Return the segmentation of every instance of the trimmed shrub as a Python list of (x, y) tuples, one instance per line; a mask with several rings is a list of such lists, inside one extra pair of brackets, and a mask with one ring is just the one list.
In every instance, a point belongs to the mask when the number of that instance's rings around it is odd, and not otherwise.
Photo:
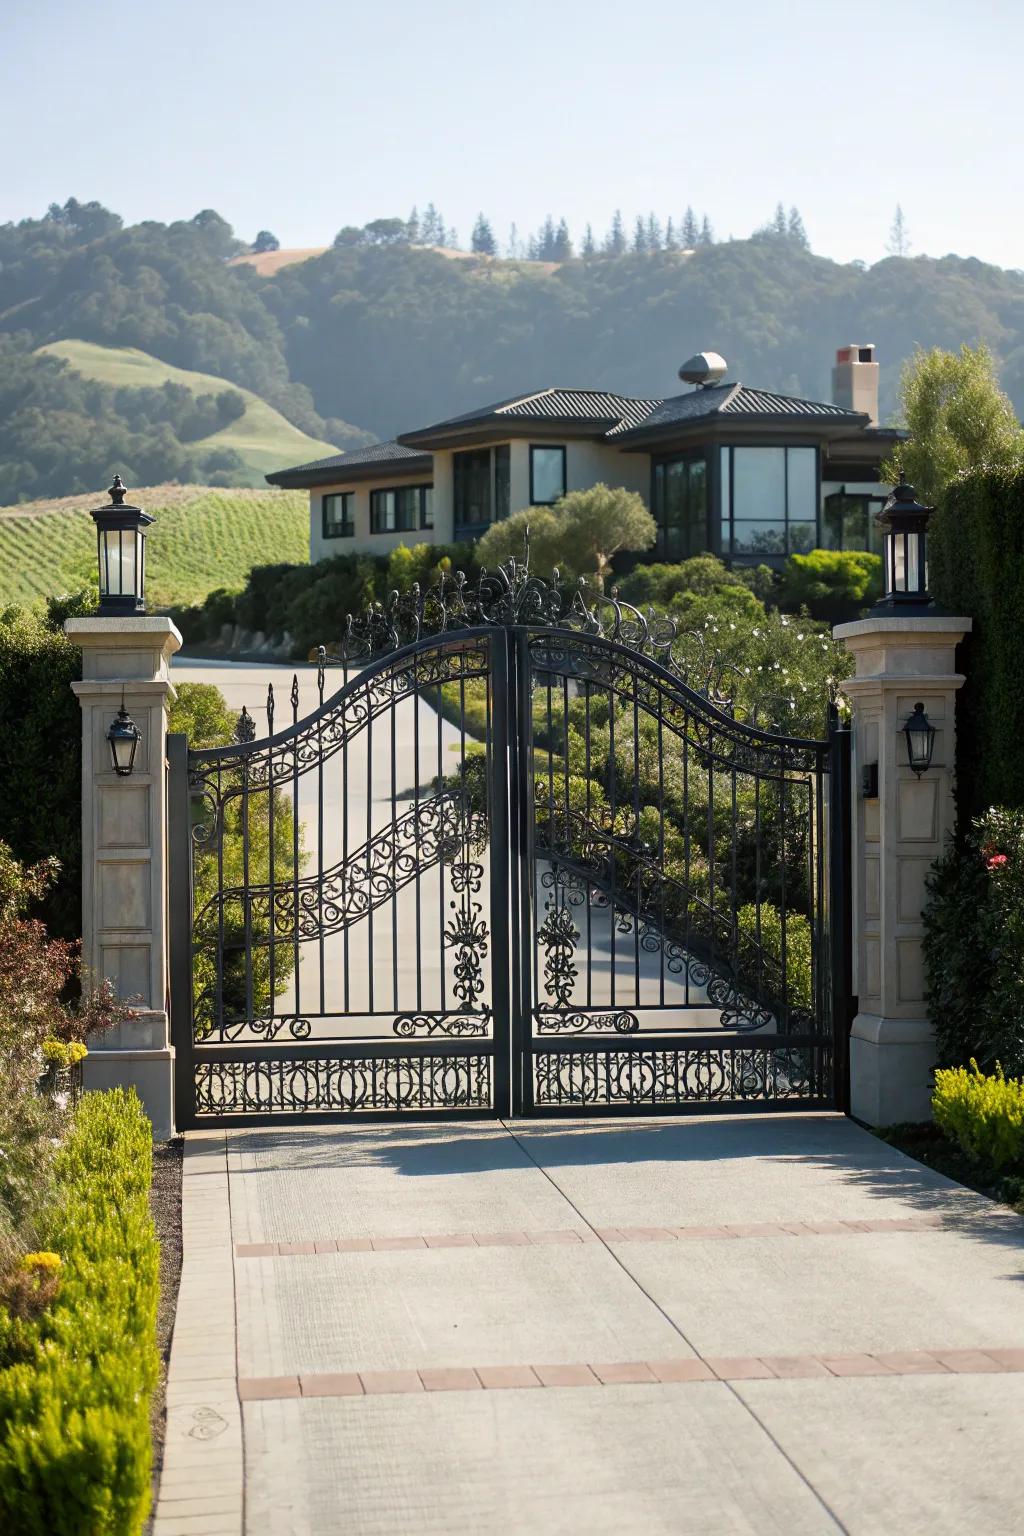
[(56, 1159), (53, 1203), (38, 1217), (38, 1232), (47, 1249), (60, 1257), (56, 1289), (49, 1304), (16, 1317), (8, 1305), (0, 1306), (0, 1526), (21, 1536), (137, 1536), (149, 1508), (151, 1449), (148, 1405), (160, 1371), (155, 1331), (158, 1296), (158, 1247), (148, 1204), (152, 1153), (150, 1125), (133, 1090), (86, 1095)]
[(938, 602), (949, 612), (971, 616), (975, 626), (961, 648), (959, 663), (967, 679), (957, 698), (957, 800), (961, 827), (992, 805), (1024, 807), (1024, 757), (1019, 749), (1024, 730), (1024, 625), (1024, 467), (978, 469), (965, 472), (948, 487), (929, 527), (929, 569), (931, 586)]
[(999, 1173), (1005, 1169), (1024, 1168), (1024, 1081), (1006, 1078), (1000, 1066), (990, 1076), (981, 1072), (973, 1060), (969, 1069), (964, 1067), (937, 1071), (932, 1102), (935, 1121), (945, 1134), (957, 1143), (968, 1157), (986, 1172)]
[(928, 878), (928, 900), (924, 913), (924, 953), (928, 1010), (935, 1027), (938, 1063), (942, 1066), (959, 1066), (977, 1058), (984, 1070), (993, 1070), (999, 1061), (1012, 1072), (1024, 1073), (1024, 811), (995, 809), (973, 823), (959, 843), (935, 864)]
[(60, 876), (44, 893), (38, 909), (52, 936), (74, 940), (81, 932), (81, 710), (69, 684), (81, 676), (81, 652), (61, 634), (49, 628), (36, 614), (14, 606), (0, 611), (0, 786), (0, 838), (21, 862), (31, 866), (52, 855), (60, 862)]
[(833, 624), (854, 620), (882, 594), (882, 565), (880, 556), (867, 552), (817, 549), (805, 554), (792, 554), (784, 567), (778, 594), (779, 607), (795, 613), (805, 608), (815, 619)]

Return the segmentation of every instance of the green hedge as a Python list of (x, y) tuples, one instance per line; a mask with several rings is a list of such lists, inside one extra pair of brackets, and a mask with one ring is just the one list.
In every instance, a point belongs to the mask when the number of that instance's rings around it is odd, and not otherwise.
[(31, 865), (52, 854), (61, 862), (60, 878), (40, 907), (40, 914), (53, 937), (73, 939), (81, 934), (81, 710), (69, 684), (81, 676), (81, 652), (33, 612), (11, 606), (0, 611), (0, 834), (20, 862)]
[(152, 1152), (150, 1125), (133, 1090), (85, 1095), (56, 1158), (53, 1203), (40, 1214), (36, 1229), (42, 1244), (62, 1258), (57, 1296), (35, 1321), (19, 1321), (0, 1306), (0, 1529), (23, 1536), (138, 1536), (149, 1509), (151, 1462), (149, 1407), (160, 1369), (155, 1332), (158, 1297), (158, 1246), (148, 1206)]
[(967, 678), (957, 700), (957, 799), (961, 827), (992, 805), (1024, 807), (1024, 688), (1024, 624), (1024, 468), (967, 470), (945, 492), (929, 529), (930, 586), (937, 600), (947, 611), (972, 617), (974, 631), (961, 648), (957, 663)]

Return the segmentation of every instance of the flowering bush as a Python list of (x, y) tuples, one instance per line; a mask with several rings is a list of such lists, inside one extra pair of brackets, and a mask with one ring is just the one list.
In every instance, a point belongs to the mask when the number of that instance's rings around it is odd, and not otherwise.
[(992, 1071), (1000, 1061), (1010, 1073), (1024, 1073), (1024, 811), (995, 807), (972, 823), (967, 836), (935, 865), (928, 882), (929, 898), (924, 915), (924, 951), (929, 1012), (935, 1026), (940, 1066), (962, 1066), (976, 1058), (984, 1071)]
[(937, 1071), (932, 1103), (936, 1123), (976, 1163), (987, 1172), (997, 1173), (1009, 1168), (1024, 1168), (1024, 1081), (1006, 1078), (1000, 1065), (992, 1075), (983, 1074), (973, 1059), (969, 1066)]
[[(9, 1235), (0, 1248), (9, 1250), (10, 1235), (36, 1205), (65, 1109), (57, 1098), (39, 1094), (38, 1084), (55, 1052), (62, 1057), (80, 1057), (86, 1038), (111, 1026), (128, 1013), (105, 982), (74, 1003), (67, 1000), (80, 980), (79, 944), (49, 939), (42, 923), (26, 915), (30, 903), (45, 896), (57, 874), (57, 860), (50, 858), (30, 867), (23, 866), (0, 841), (0, 1236)], [(6, 1267), (0, 1250), (0, 1272)]]

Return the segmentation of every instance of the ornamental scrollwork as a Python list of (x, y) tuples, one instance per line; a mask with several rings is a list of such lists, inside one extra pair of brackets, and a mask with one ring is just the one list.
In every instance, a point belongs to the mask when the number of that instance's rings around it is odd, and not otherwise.
[(582, 934), (573, 920), (569, 906), (548, 903), (547, 916), (537, 931), (537, 943), (545, 951), (544, 972), (545, 993), (561, 1008), (569, 1007), (579, 972), (573, 956)]
[(401, 1038), (430, 1037), (439, 1035), (459, 1038), (471, 1036), (487, 1036), (490, 1027), (491, 1015), (489, 1009), (485, 1008), (477, 1015), (466, 1014), (408, 1013), (398, 1016), (392, 1024), (393, 1033)]
[(622, 1034), (639, 1032), (639, 1020), (634, 1013), (624, 1010), (588, 1013), (580, 1011), (561, 1013), (548, 1010), (536, 1010), (538, 1033), (578, 1033), (584, 1031), (612, 1031)]

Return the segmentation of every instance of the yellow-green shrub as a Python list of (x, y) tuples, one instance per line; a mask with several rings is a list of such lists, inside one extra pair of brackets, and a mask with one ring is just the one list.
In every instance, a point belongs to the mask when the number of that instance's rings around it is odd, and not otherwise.
[(54, 1204), (40, 1213), (36, 1228), (47, 1249), (60, 1256), (59, 1282), (53, 1301), (37, 1318), (15, 1318), (0, 1305), (0, 1528), (26, 1536), (137, 1536), (148, 1512), (151, 1451), (148, 1407), (159, 1369), (155, 1330), (158, 1295), (158, 1248), (148, 1205), (152, 1152), (150, 1127), (133, 1090), (85, 1095), (55, 1161)]
[(936, 1123), (970, 1158), (983, 1167), (996, 1171), (1016, 1166), (1024, 1169), (1024, 1081), (1006, 1078), (1000, 1066), (990, 1076), (981, 1072), (973, 1059), (970, 1068), (961, 1067), (936, 1071), (932, 1105)]

